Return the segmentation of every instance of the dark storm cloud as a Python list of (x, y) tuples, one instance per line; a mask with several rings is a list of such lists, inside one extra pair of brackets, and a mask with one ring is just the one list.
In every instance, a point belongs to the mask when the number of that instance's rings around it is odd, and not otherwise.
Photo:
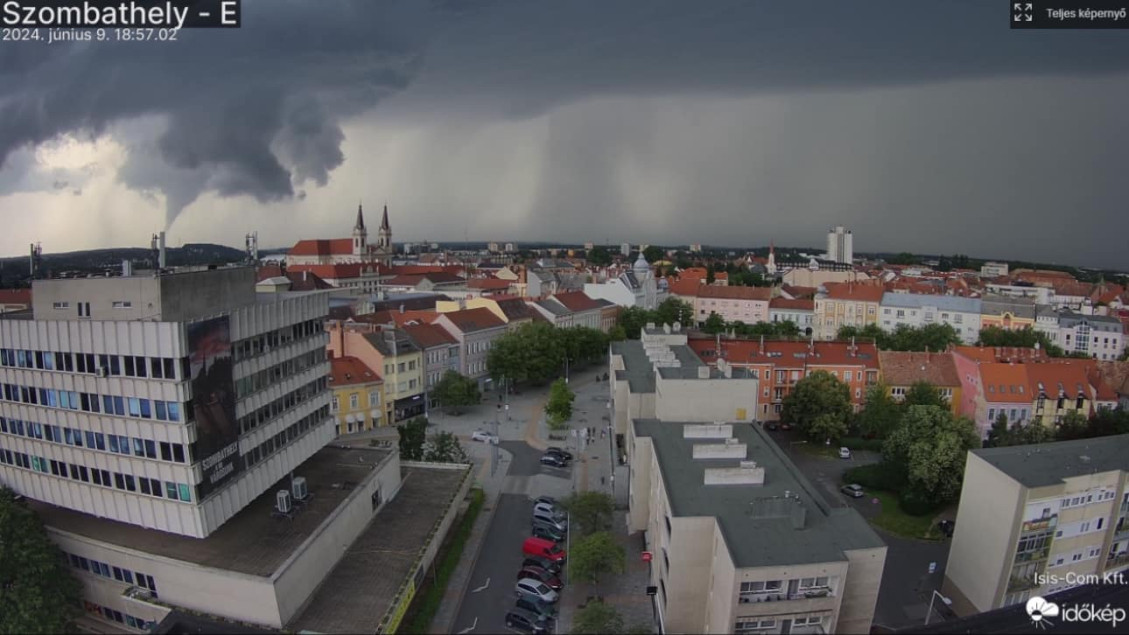
[[(167, 124), (154, 138), (139, 143), (122, 178), (131, 187), (153, 186), (170, 195), (168, 221), (206, 188), (224, 195), (248, 194), (264, 202), (294, 195), (294, 185), (308, 179), (324, 185), (330, 171), (342, 163), (340, 120), (374, 106), (381, 97), (406, 86), (417, 68), (433, 23), (442, 19), (442, 6), (407, 0), (400, 2), (335, 1), (322, 3), (276, 0), (244, 3), (243, 29), (227, 31), (183, 31), (176, 42), (146, 44), (109, 42), (9, 47), (0, 50), (0, 166), (17, 150), (48, 141), (65, 132), (98, 135), (117, 122), (147, 115), (161, 116)], [(154, 166), (135, 163), (157, 159), (175, 170), (164, 172), (175, 183), (146, 183), (145, 175), (155, 172)]]

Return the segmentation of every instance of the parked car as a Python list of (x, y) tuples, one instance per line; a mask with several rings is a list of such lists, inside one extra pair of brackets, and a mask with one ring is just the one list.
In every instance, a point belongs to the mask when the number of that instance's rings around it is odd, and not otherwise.
[(565, 460), (570, 461), (574, 459), (574, 457), (571, 453), (564, 449), (559, 447), (548, 447), (545, 452), (549, 454), (555, 454), (564, 458)]
[(559, 455), (546, 453), (540, 457), (540, 464), (560, 468), (566, 468), (568, 465), (568, 461)]
[(539, 567), (525, 567), (518, 572), (518, 579), (534, 579), (543, 582), (553, 590), (558, 591), (563, 588), (563, 584), (557, 576)]
[(785, 422), (781, 422), (780, 425), (780, 429), (784, 431), (788, 431), (792, 429), (792, 425), (789, 423)]
[(554, 515), (560, 518), (564, 518), (565, 514), (559, 507), (553, 504), (543, 503), (535, 503), (533, 508), (534, 512), (538, 512), (538, 511)]
[(490, 432), (481, 430), (477, 430), (471, 434), (472, 440), (496, 444), (499, 442), (498, 436)]
[(855, 484), (850, 484), (842, 487), (841, 492), (850, 497), (855, 498), (862, 498), (865, 494), (861, 485)]
[(535, 556), (526, 556), (521, 565), (523, 568), (529, 566), (537, 566), (545, 569), (555, 574), (560, 574), (562, 568), (560, 562), (554, 561), (546, 558)]
[(558, 593), (542, 582), (535, 579), (526, 578), (517, 581), (515, 587), (518, 597), (529, 596), (550, 603), (555, 603), (559, 598)]
[(521, 609), (528, 611), (548, 621), (557, 619), (558, 611), (556, 605), (552, 604), (526, 596), (527, 597), (521, 597), (516, 600), (515, 607)]
[(775, 431), (779, 430), (779, 424), (775, 422), (767, 422), (764, 426), (766, 430), (771, 431)]
[(546, 523), (535, 521), (532, 527), (531, 532), (534, 537), (542, 538), (559, 543), (564, 542), (566, 538), (566, 534), (555, 527)]
[(566, 560), (567, 554), (559, 545), (552, 541), (541, 538), (529, 537), (523, 543), (523, 553), (527, 555), (545, 558), (553, 561), (562, 563)]
[(838, 452), (839, 458), (844, 459), (851, 459), (851, 450), (846, 447), (840, 447)]
[(505, 623), (508, 628), (536, 634), (548, 633), (549, 631), (547, 619), (531, 611), (516, 606), (507, 612), (505, 619)]
[(542, 511), (533, 511), (532, 521), (535, 523), (540, 522), (552, 527), (562, 532), (567, 532), (567, 520), (554, 514), (546, 513)]
[(938, 522), (938, 527), (942, 534), (946, 536), (951, 538), (955, 529), (955, 521), (949, 520), (943, 520)]

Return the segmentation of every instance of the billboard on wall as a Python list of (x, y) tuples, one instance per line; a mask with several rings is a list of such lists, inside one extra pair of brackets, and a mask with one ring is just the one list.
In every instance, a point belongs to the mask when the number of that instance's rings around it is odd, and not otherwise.
[(194, 415), (197, 432), (194, 456), (202, 462), (203, 480), (197, 488), (198, 500), (201, 500), (241, 470), (244, 466), (239, 452), (233, 372), (233, 362), (229, 318), (225, 316), (188, 324), (187, 333)]

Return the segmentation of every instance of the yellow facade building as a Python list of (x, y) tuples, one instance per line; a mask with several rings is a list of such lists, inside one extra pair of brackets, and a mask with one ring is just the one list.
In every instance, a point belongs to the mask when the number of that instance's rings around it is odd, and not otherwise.
[(381, 376), (370, 368), (357, 357), (336, 357), (330, 360), (331, 367), (329, 379), (329, 386), (332, 392), (331, 411), (336, 421), (338, 434), (347, 434), (369, 430), (386, 425), (387, 419), (385, 415), (384, 382)]

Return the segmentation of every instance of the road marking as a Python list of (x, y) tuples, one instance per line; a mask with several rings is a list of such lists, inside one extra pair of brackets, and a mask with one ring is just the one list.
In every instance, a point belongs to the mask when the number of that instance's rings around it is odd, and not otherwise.
[(490, 579), (488, 576), (487, 580), (484, 585), (471, 591), (473, 593), (477, 593), (484, 590), (488, 588), (490, 583)]
[(468, 633), (469, 633), (475, 629), (477, 624), (477, 617), (475, 617), (475, 619), (471, 627), (469, 627), (458, 632), (461, 635)]

